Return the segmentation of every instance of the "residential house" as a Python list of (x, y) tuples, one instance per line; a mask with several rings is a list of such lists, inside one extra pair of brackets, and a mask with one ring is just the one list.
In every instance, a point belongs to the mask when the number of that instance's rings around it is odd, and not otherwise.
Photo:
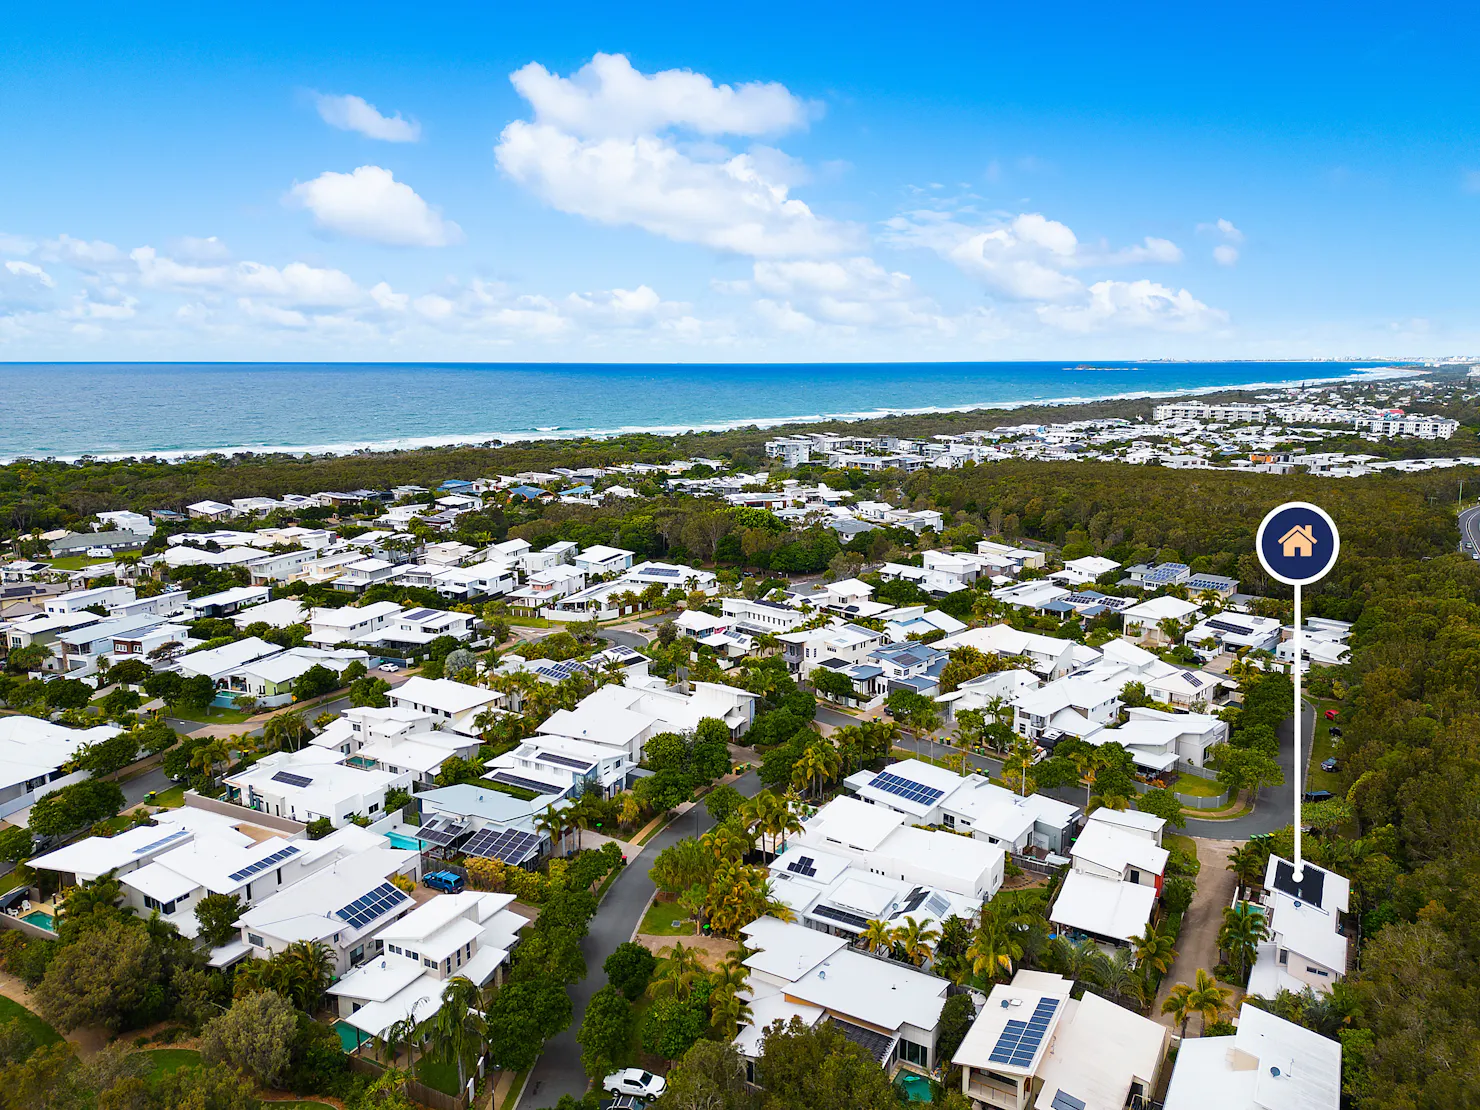
[(1160, 645), (1171, 645), (1178, 637), (1173, 637), (1162, 626), (1162, 621), (1185, 622), (1199, 612), (1198, 604), (1163, 594), (1122, 610), (1123, 634), (1129, 639)]
[(808, 615), (795, 608), (778, 602), (762, 600), (752, 600), (742, 597), (724, 597), (720, 599), (722, 615), (734, 621), (734, 627), (746, 633), (775, 635), (790, 631), (808, 619)]
[(419, 853), (384, 847), (368, 847), (314, 872), (312, 880), (293, 883), (247, 910), (239, 920), (241, 937), (254, 957), (270, 958), (297, 941), (320, 942), (328, 948), (336, 979), (380, 953), (374, 934), (412, 911), (417, 903), (390, 880), (399, 874), (415, 881), (419, 876)]
[(1099, 681), (1077, 676), (1069, 676), (1019, 694), (1014, 701), (1014, 730), (1020, 735), (1035, 740), (1054, 740), (1061, 735), (1085, 737), (1113, 721), (1119, 713), (1121, 685), (1113, 681)]
[(1338, 1110), (1342, 1102), (1342, 1044), (1245, 1002), (1240, 1008), (1236, 1032), (1231, 1036), (1206, 1036), (1182, 1040), (1164, 1103), (1165, 1110)]
[(603, 545), (594, 545), (583, 550), (573, 558), (574, 565), (591, 577), (621, 573), (632, 567), (634, 552)]
[(112, 530), (131, 533), (141, 536), (149, 536), (155, 530), (148, 517), (143, 514), (126, 510), (100, 512), (95, 515), (100, 524), (99, 531)]
[(334, 646), (342, 643), (371, 645), (379, 643), (385, 630), (402, 611), (402, 607), (389, 600), (362, 606), (347, 606), (339, 608), (314, 608), (309, 615), (310, 632), (307, 638), (310, 643), (322, 646)]
[(441, 729), (476, 738), (482, 730), (476, 719), (485, 711), (501, 709), (506, 696), (498, 691), (445, 679), (429, 679), (419, 676), (413, 676), (404, 683), (388, 692), (388, 700), (391, 707), (430, 713)]
[(862, 663), (874, 649), (883, 643), (883, 633), (835, 619), (824, 627), (781, 634), (778, 638), (784, 645), (785, 660), (791, 673), (803, 679), (807, 678), (815, 667), (827, 662), (835, 669), (839, 664)]
[(1053, 680), (1066, 676), (1099, 660), (1103, 654), (1098, 650), (1073, 641), (1015, 629), (1005, 623), (968, 629), (936, 641), (934, 646), (948, 652), (959, 647), (972, 647), (986, 654), (1004, 657), (1021, 657), (1027, 660), (1029, 669), (1046, 679)]
[(1157, 1090), (1170, 1037), (1170, 1029), (1086, 990), (1078, 1000), (1072, 996), (1074, 981), (1051, 973), (1025, 969), (1017, 972), (1010, 984), (996, 984), (950, 1062), (961, 1068), (961, 1090), (975, 1108), (1014, 1110), (1118, 1110), (1147, 1106)]
[(1121, 564), (1111, 559), (1100, 556), (1088, 556), (1066, 561), (1062, 569), (1048, 576), (1052, 580), (1057, 581), (1067, 586), (1073, 586), (1093, 584), (1102, 576), (1119, 569)]
[(108, 612), (115, 606), (136, 601), (136, 593), (132, 587), (115, 585), (86, 589), (74, 590), (44, 599), (44, 612), (53, 615), (95, 610), (99, 607)]
[(1205, 767), (1209, 751), (1214, 745), (1226, 742), (1229, 734), (1229, 724), (1214, 715), (1197, 713), (1171, 713), (1157, 709), (1135, 707), (1125, 710), (1128, 720), (1118, 727), (1102, 729), (1084, 738), (1097, 745), (1114, 742), (1124, 746), (1138, 767), (1157, 774), (1168, 772), (1175, 768), (1198, 769)]
[(829, 938), (803, 926), (763, 916), (740, 930), (743, 942), (753, 954), (744, 961), (750, 971), (751, 1019), (733, 1042), (748, 1063), (750, 1077), (758, 1079), (752, 1067), (759, 1058), (764, 1031), (771, 1022), (797, 1017), (810, 1026), (826, 1020), (891, 1072), (904, 1065), (925, 1073), (937, 1066), (936, 1045), (949, 982), (905, 964), (875, 958), (851, 948), (842, 938)]
[(89, 777), (86, 770), (66, 770), (83, 748), (112, 738), (122, 731), (115, 727), (102, 725), (84, 729), (73, 729), (25, 715), (0, 716), (0, 817), (23, 827), (26, 823), (25, 812), (39, 798), (64, 786)]
[(241, 586), (185, 601), (185, 617), (189, 620), (229, 617), (242, 609), (267, 602), (271, 597), (271, 589), (265, 586)]
[(296, 647), (247, 662), (229, 672), (225, 677), (225, 690), (254, 698), (263, 707), (275, 707), (288, 704), (296, 699), (293, 689), (296, 680), (315, 667), (323, 667), (338, 675), (355, 661), (368, 667), (373, 661), (367, 652), (350, 649), (326, 649), (307, 647)]
[(1273, 999), (1282, 989), (1300, 993), (1308, 989), (1318, 994), (1329, 993), (1334, 983), (1345, 976), (1348, 964), (1348, 940), (1342, 918), (1349, 911), (1350, 883), (1345, 877), (1306, 861), (1297, 881), (1292, 862), (1271, 854), (1265, 874), (1262, 904), (1270, 937), (1258, 946), (1255, 964), (1250, 976), (1249, 993)]
[(357, 1031), (356, 1041), (383, 1038), (391, 1026), (412, 1016), (421, 1021), (435, 1012), (451, 978), (465, 978), (479, 987), (502, 981), (502, 971), (527, 919), (512, 909), (513, 894), (468, 892), (436, 896), (383, 928), (375, 936), (376, 955), (330, 986), (328, 993), (336, 1006), (340, 1024)]
[(176, 666), (184, 678), (204, 674), (219, 686), (223, 686), (231, 673), (246, 664), (280, 652), (282, 648), (256, 637), (248, 637), (215, 648), (195, 651), (179, 657)]
[(231, 505), (208, 499), (186, 506), (186, 514), (193, 519), (204, 519), (216, 521), (222, 521), (230, 519), (238, 515), (237, 510)]
[(296, 752), (277, 752), (266, 755), (256, 763), (224, 778), (227, 800), (245, 807), (307, 824), (325, 817), (337, 828), (344, 826), (352, 815), (376, 819), (383, 814), (386, 795), (392, 789), (411, 789), (411, 773), (394, 774), (383, 770), (360, 768), (342, 762), (338, 752), (311, 746)]
[(1095, 811), (1071, 849), (1072, 869), (1065, 877), (1049, 919), (1074, 934), (1086, 936), (1102, 944), (1125, 946), (1145, 929), (1160, 893), (1169, 853), (1140, 829), (1130, 829), (1103, 819), (1097, 820)]
[(126, 531), (108, 531), (68, 534), (50, 541), (48, 547), (49, 553), (54, 557), (62, 557), (87, 553), (92, 550), (111, 552), (139, 550), (150, 539), (150, 534), (137, 534)]
[(266, 602), (239, 610), (230, 618), (240, 630), (260, 622), (274, 629), (281, 629), (296, 625), (309, 623), (311, 611), (295, 598), (289, 597)]

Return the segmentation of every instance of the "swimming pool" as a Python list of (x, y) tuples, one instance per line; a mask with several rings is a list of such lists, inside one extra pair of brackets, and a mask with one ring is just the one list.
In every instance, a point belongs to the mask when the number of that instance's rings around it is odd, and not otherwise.
[(36, 910), (22, 916), (20, 920), (50, 932), (55, 932), (53, 917), (44, 911)]
[(372, 1039), (367, 1035), (341, 1019), (335, 1023), (334, 1028), (339, 1037), (343, 1051), (347, 1053), (353, 1053), (362, 1044)]
[(419, 851), (424, 849), (425, 845), (417, 838), (393, 831), (389, 831), (384, 834), (391, 843), (393, 847), (404, 850), (414, 850)]
[(931, 1085), (929, 1080), (924, 1077), (914, 1073), (901, 1071), (896, 1077), (895, 1083), (904, 1093), (909, 1101), (928, 1103), (932, 1101)]

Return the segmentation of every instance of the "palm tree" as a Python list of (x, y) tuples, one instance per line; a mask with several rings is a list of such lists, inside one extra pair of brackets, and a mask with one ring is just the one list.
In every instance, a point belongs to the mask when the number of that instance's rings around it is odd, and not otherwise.
[(1022, 946), (1008, 929), (1006, 921), (998, 913), (984, 909), (981, 919), (968, 947), (967, 954), (973, 975), (985, 976), (993, 981), (1011, 974), (1016, 961), (1022, 958)]
[(1239, 972), (1240, 980), (1244, 978), (1248, 966), (1256, 956), (1259, 944), (1268, 938), (1269, 932), (1264, 915), (1243, 903), (1224, 909), (1224, 922), (1218, 937), (1219, 947), (1228, 952)]
[(275, 715), (267, 720), (263, 728), (263, 738), (266, 747), (272, 750), (288, 749), (295, 752), (300, 745), (305, 734), (308, 730), (299, 711), (291, 710)]
[(1030, 738), (1019, 735), (1015, 735), (1003, 761), (1003, 778), (1010, 786), (1015, 779), (1017, 781), (1020, 795), (1025, 796), (1029, 793), (1028, 786), (1030, 779), (1029, 773), (1039, 753), (1038, 745)]
[(1138, 1010), (1144, 1006), (1147, 989), (1147, 983), (1143, 973), (1138, 970), (1135, 957), (1130, 949), (1121, 948), (1100, 964), (1096, 977), (1098, 990), (1111, 1001), (1121, 1005), (1130, 1000)]
[(742, 993), (748, 989), (749, 969), (733, 954), (718, 966), (712, 978), (713, 986), (710, 997), (710, 1005), (712, 1010), (711, 1025), (720, 1031), (726, 1040), (733, 1040), (741, 1024), (748, 1023), (751, 1016), (750, 1008)]
[(1124, 795), (1115, 793), (1107, 793), (1103, 794), (1097, 794), (1088, 799), (1085, 809), (1086, 814), (1092, 813), (1099, 808), (1104, 808), (1114, 811), (1126, 811), (1129, 806), (1129, 798)]
[(1221, 986), (1205, 969), (1198, 969), (1194, 986), (1189, 1001), (1190, 1009), (1202, 1016), (1202, 1030), (1205, 1036), (1208, 1026), (1219, 1021), (1229, 1009), (1229, 1001), (1233, 993), (1231, 989)]
[(679, 1001), (687, 1001), (697, 979), (702, 976), (703, 970), (696, 949), (686, 948), (677, 940), (659, 975), (649, 984), (648, 991), (653, 998), (672, 996)]
[(484, 1031), (484, 1021), (479, 1011), (480, 993), (479, 987), (466, 977), (458, 976), (449, 979), (443, 991), (441, 1005), (426, 1024), (435, 1053), (445, 1062), (455, 1062), (459, 1081), (459, 1095), (466, 1089), (466, 1068), (468, 1055), (481, 1044)]
[(1049, 961), (1059, 973), (1072, 980), (1093, 980), (1104, 958), (1103, 954), (1093, 942), (1085, 938), (1075, 941), (1059, 935), (1050, 944)]
[(1098, 751), (1087, 749), (1083, 749), (1072, 753), (1071, 761), (1085, 785), (1086, 791), (1086, 809), (1089, 802), (1096, 773), (1100, 764), (1100, 757)]
[(940, 937), (940, 931), (908, 915), (904, 918), (904, 922), (897, 930), (895, 940), (903, 948), (906, 958), (916, 966), (922, 966), (932, 954), (934, 944)]
[(1168, 972), (1176, 956), (1173, 939), (1159, 932), (1149, 921), (1142, 935), (1132, 939), (1137, 966), (1150, 968), (1163, 975)]
[(290, 996), (298, 1007), (311, 1015), (315, 1012), (327, 988), (334, 979), (335, 964), (331, 949), (321, 941), (294, 941), (285, 948), (280, 958), (291, 974)]
[(216, 766), (225, 763), (229, 760), (229, 753), (226, 742), (220, 738), (214, 738), (199, 746), (191, 755), (189, 765), (192, 769), (198, 770), (206, 780), (214, 780)]
[(1185, 983), (1178, 983), (1172, 989), (1161, 1008), (1162, 1014), (1171, 1014), (1179, 1026), (1179, 1038), (1185, 1039), (1188, 1020), (1195, 1009), (1193, 1002), (1193, 988)]
[(1251, 842), (1234, 849), (1229, 855), (1226, 868), (1234, 873), (1239, 885), (1238, 893), (1239, 899), (1243, 900), (1248, 889), (1261, 882), (1267, 865), (1268, 851), (1261, 849), (1259, 845)]
[(871, 953), (876, 953), (882, 950), (886, 952), (891, 949), (894, 941), (895, 931), (887, 922), (879, 919), (871, 919), (866, 924), (864, 931), (860, 934), (859, 938)]
[(549, 838), (552, 848), (552, 854), (560, 855), (563, 851), (565, 833), (569, 825), (564, 810), (557, 810), (552, 803), (541, 813), (535, 816), (533, 820), (535, 831)]

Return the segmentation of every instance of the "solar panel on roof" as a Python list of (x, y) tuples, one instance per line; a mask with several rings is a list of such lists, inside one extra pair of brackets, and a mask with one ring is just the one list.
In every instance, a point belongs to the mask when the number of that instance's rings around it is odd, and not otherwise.
[(299, 853), (300, 849), (294, 845), (289, 845), (229, 875), (230, 879), (234, 882), (238, 882), (252, 875), (267, 869), (288, 858)]
[(142, 855), (153, 851), (165, 845), (191, 835), (190, 830), (177, 830), (154, 842), (134, 850), (133, 855)]
[(550, 784), (500, 771), (490, 776), (491, 781), (503, 783), (527, 790), (542, 794), (558, 794), (562, 789)]
[(433, 818), (417, 831), (416, 836), (420, 839), (441, 846), (448, 846), (467, 831), (466, 825), (441, 816)]
[(563, 755), (545, 752), (540, 754), (539, 758), (545, 761), (584, 772), (590, 770), (595, 764), (590, 762)]
[(368, 924), (389, 912), (396, 907), (409, 900), (409, 896), (388, 881), (342, 908), (335, 911), (335, 915), (352, 927), (358, 928)]
[(815, 877), (816, 873), (814, 857), (802, 856), (787, 865), (787, 871), (809, 877)]
[(278, 771), (271, 776), (272, 780), (297, 787), (305, 787), (311, 784), (312, 779), (306, 776), (284, 771)]
[(809, 913), (815, 917), (820, 917), (846, 924), (861, 930), (867, 927), (868, 920), (860, 915), (826, 905), (820, 905), (813, 908)]
[(950, 906), (949, 900), (937, 891), (926, 900), (925, 907), (930, 914), (938, 919), (943, 918)]
[(1206, 621), (1209, 627), (1225, 632), (1243, 635), (1247, 635), (1251, 633), (1252, 629), (1234, 624), (1230, 622), (1215, 618)]
[(1008, 1064), (1017, 1067), (1028, 1067), (1035, 1056), (1047, 1031), (1051, 1019), (1060, 1001), (1054, 998), (1042, 998), (1027, 1021), (1017, 1020), (1007, 1020), (989, 1058), (992, 1062)]
[(474, 834), (462, 850), (467, 855), (500, 860), (513, 865), (522, 864), (538, 852), (541, 839), (537, 834), (513, 829), (484, 829)]
[(1087, 1110), (1085, 1101), (1069, 1094), (1060, 1089), (1056, 1093), (1051, 1104), (1052, 1110)]
[(927, 807), (935, 805), (944, 795), (944, 791), (920, 784), (888, 772), (881, 772), (873, 778), (870, 785), (883, 791)]

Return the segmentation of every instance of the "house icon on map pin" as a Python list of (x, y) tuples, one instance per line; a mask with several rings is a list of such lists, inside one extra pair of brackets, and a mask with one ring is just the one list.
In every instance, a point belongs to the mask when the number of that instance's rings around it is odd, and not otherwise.
[(1313, 555), (1315, 545), (1317, 541), (1309, 524), (1303, 524), (1292, 528), (1279, 538), (1279, 542), (1282, 548), (1282, 552), (1285, 557), (1309, 557)]

